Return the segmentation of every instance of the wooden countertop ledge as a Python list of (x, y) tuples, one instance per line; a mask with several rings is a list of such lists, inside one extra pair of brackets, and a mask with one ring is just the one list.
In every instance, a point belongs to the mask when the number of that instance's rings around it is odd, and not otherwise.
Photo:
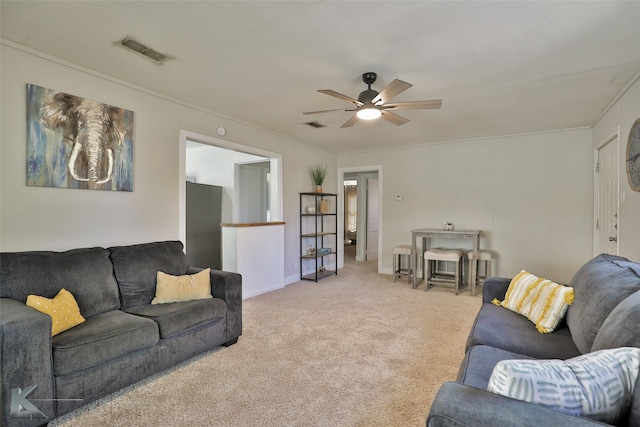
[(283, 225), (286, 223), (284, 222), (278, 221), (272, 221), (274, 222), (269, 222), (247, 223), (220, 223), (221, 227), (253, 227), (266, 226), (279, 225)]

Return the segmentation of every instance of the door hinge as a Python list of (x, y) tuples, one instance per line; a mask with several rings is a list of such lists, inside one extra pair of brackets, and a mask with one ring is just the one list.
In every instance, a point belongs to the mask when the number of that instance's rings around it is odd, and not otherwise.
[(600, 170), (599, 163), (599, 162), (596, 163), (595, 172), (598, 173), (599, 173), (599, 168)]
[(599, 219), (597, 219), (596, 222), (596, 227), (594, 228), (598, 229), (600, 228), (599, 225)]

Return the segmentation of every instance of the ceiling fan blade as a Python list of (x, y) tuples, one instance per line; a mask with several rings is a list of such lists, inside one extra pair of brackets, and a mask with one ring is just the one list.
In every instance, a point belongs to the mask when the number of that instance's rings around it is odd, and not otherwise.
[(380, 116), (388, 121), (389, 121), (397, 126), (403, 125), (404, 124), (410, 120), (395, 114), (388, 111), (382, 111), (382, 116)]
[(337, 92), (329, 89), (324, 89), (326, 90), (319, 90), (317, 91), (337, 98), (353, 103), (357, 106), (361, 106), (365, 104), (357, 100), (350, 97)]
[(388, 109), (400, 110), (401, 109), (440, 109), (442, 104), (442, 100), (429, 100), (427, 101), (419, 101), (401, 102), (390, 104), (386, 104), (381, 107), (385, 110)]
[(355, 115), (352, 117), (346, 122), (340, 127), (342, 128), (351, 127), (355, 125), (358, 121), (358, 119), (357, 115)]
[(329, 110), (322, 110), (306, 112), (303, 112), (303, 114), (308, 115), (324, 113), (340, 111), (356, 111), (352, 109), (351, 110), (347, 109), (331, 109)]
[(374, 105), (381, 101), (383, 104), (387, 102), (394, 97), (413, 86), (406, 82), (396, 79), (387, 86), (376, 96), (371, 101)]

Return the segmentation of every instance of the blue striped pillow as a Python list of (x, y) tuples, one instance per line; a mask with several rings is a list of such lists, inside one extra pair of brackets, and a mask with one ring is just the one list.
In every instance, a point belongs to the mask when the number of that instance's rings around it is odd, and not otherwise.
[(575, 416), (583, 416), (595, 420), (612, 424), (618, 423), (628, 410), (640, 368), (640, 349), (632, 346), (597, 351), (566, 360), (504, 360), (497, 363), (492, 373), (488, 386), (488, 391), (519, 400), (540, 405)]

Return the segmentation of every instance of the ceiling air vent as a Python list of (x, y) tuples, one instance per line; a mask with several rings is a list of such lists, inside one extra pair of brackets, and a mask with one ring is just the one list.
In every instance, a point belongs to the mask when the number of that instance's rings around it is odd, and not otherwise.
[(319, 128), (326, 127), (326, 126), (316, 121), (311, 121), (313, 122), (306, 122), (306, 124), (310, 126), (315, 128)]
[(161, 64), (171, 59), (175, 59), (173, 57), (167, 54), (162, 53), (152, 48), (137, 40), (130, 36), (127, 36), (122, 39), (114, 43), (129, 50), (139, 54), (152, 61), (158, 64)]

